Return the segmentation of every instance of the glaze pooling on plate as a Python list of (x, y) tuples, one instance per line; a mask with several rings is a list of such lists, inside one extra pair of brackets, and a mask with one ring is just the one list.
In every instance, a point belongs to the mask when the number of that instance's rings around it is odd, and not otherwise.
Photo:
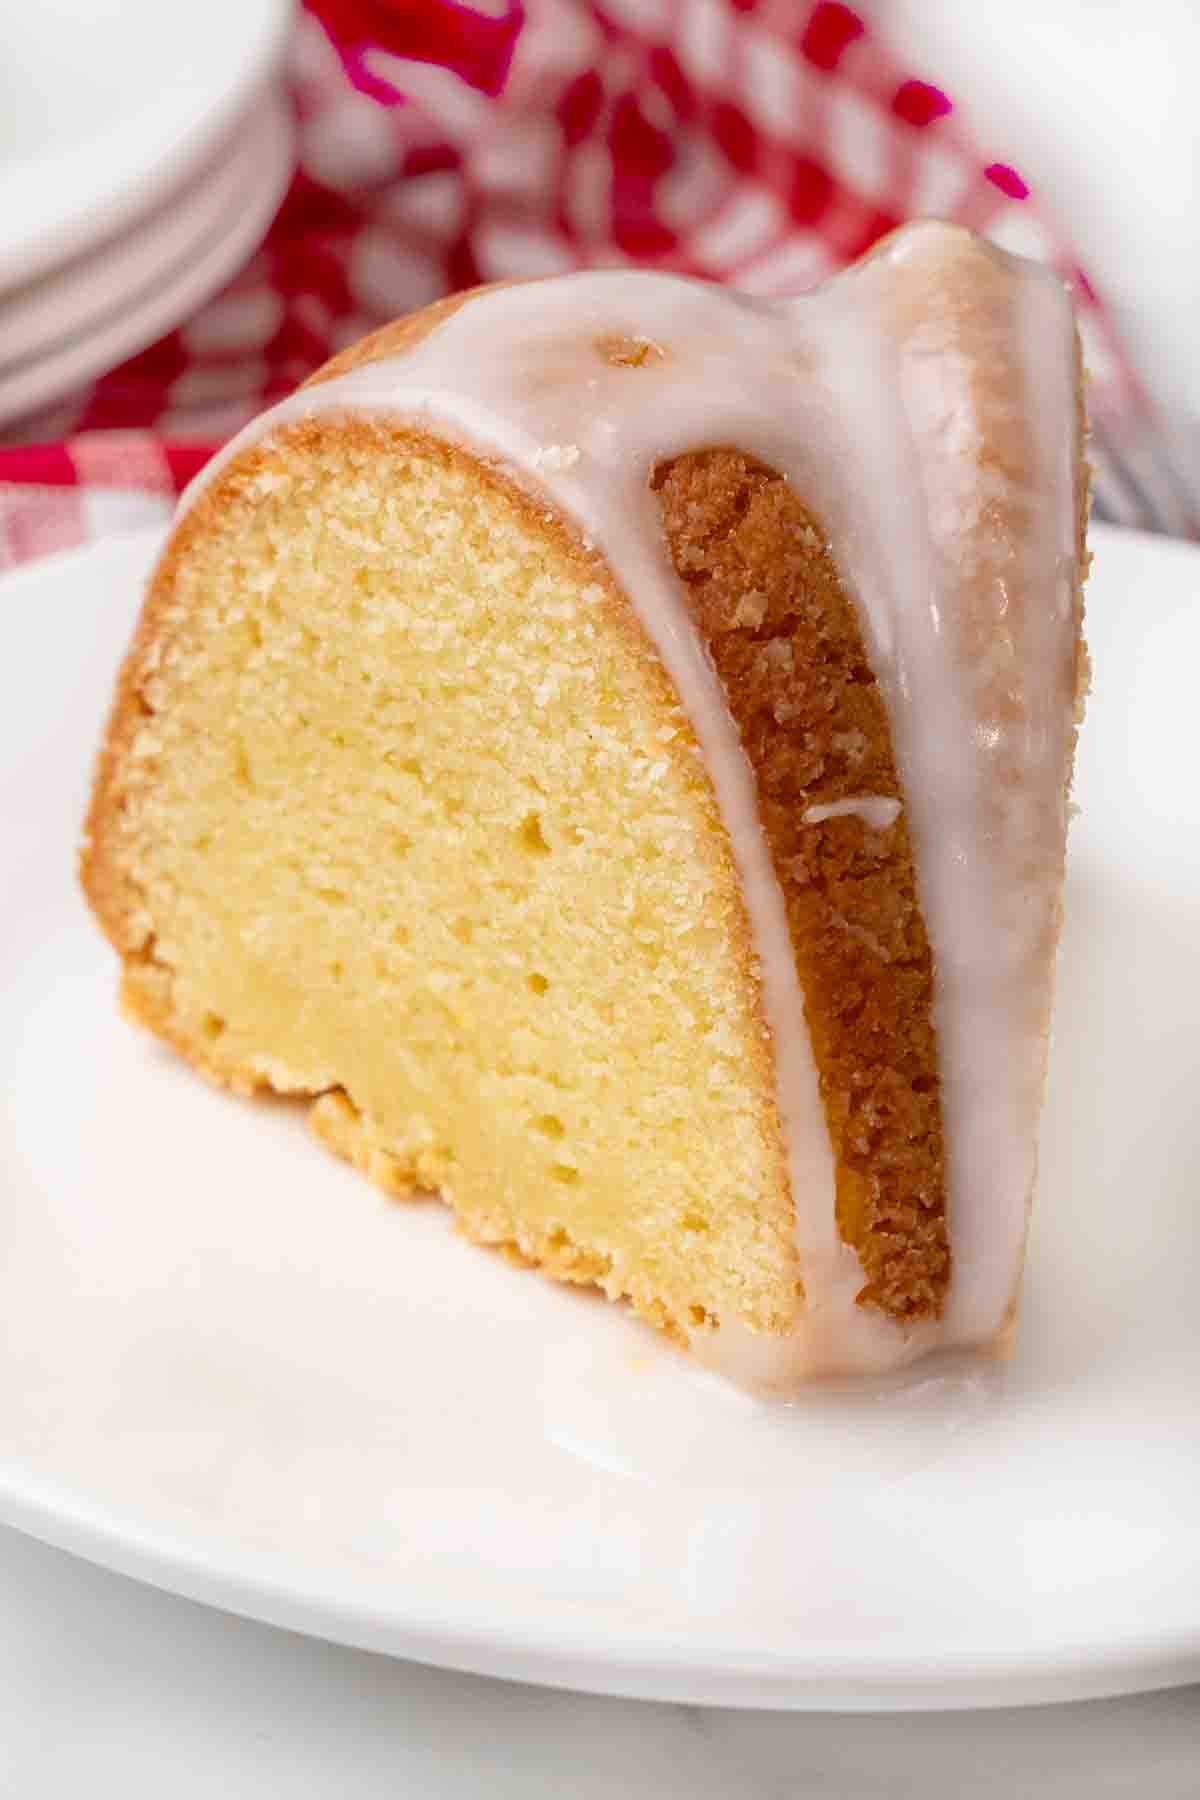
[[(805, 1374), (885, 1370), (935, 1347), (999, 1342), (1019, 1278), (1034, 1169), (1058, 913), (1076, 685), (1079, 486), (1075, 334), (1067, 292), (1049, 273), (948, 226), (907, 227), (854, 268), (798, 300), (755, 299), (675, 276), (604, 271), (487, 290), (471, 298), (412, 347), (301, 391), (253, 423), (202, 475), (203, 484), (237, 451), (302, 418), (363, 411), (417, 424), (515, 471), (571, 521), (611, 567), (670, 675), (701, 746), (735, 858), (760, 963), (805, 1285), (804, 1329), (794, 1339), (768, 1340), (728, 1325), (695, 1334), (696, 1353), (754, 1385), (786, 1386)], [(778, 470), (822, 523), (886, 702), (932, 952), (953, 1273), (943, 1317), (907, 1327), (857, 1303), (864, 1272), (836, 1228), (833, 1162), (782, 895), (759, 817), (754, 776), (705, 645), (690, 617), (664, 543), (650, 477), (665, 460), (704, 447), (732, 446)], [(878, 795), (853, 802), (866, 823), (889, 823)]]

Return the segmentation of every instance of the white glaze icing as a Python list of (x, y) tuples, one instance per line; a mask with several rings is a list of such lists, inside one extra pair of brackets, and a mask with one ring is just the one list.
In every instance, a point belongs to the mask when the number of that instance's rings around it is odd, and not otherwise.
[(809, 805), (802, 815), (802, 823), (815, 824), (842, 817), (856, 817), (874, 831), (885, 831), (895, 824), (901, 810), (901, 803), (893, 797), (867, 795), (832, 802)]
[[(802, 1327), (792, 1340), (763, 1339), (733, 1321), (694, 1338), (696, 1353), (748, 1385), (783, 1389), (807, 1375), (893, 1368), (934, 1347), (999, 1342), (1019, 1274), (1032, 1183), (1062, 855), (1073, 677), (1076, 485), (1073, 321), (1064, 289), (1049, 274), (949, 226), (909, 226), (845, 274), (797, 300), (757, 300), (674, 276), (620, 271), (562, 277), (479, 294), (412, 348), (300, 392), (253, 423), (202, 473), (183, 506), (244, 446), (303, 417), (365, 411), (408, 421), (499, 461), (549, 498), (605, 557), (662, 657), (702, 747), (737, 865), (761, 966), (764, 1011), (771, 1031), (806, 1297)], [(779, 470), (820, 520), (858, 611), (864, 642), (889, 712), (933, 956), (953, 1271), (944, 1317), (907, 1330), (856, 1301), (863, 1270), (835, 1229), (832, 1158), (783, 903), (758, 814), (753, 772), (670, 565), (649, 477), (664, 458), (718, 444), (737, 447)], [(853, 809), (869, 821), (897, 803), (871, 796), (808, 810), (810, 821)], [(613, 338), (653, 343), (662, 353), (631, 367), (601, 353)]]

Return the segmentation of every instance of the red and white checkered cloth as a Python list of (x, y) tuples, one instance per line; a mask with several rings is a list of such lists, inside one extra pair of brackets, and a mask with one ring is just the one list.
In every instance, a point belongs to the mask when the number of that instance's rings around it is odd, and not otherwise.
[(0, 568), (170, 514), (173, 496), (224, 438), (344, 345), (385, 320), (457, 287), (495, 278), (634, 264), (704, 275), (762, 293), (797, 292), (847, 263), (905, 218), (931, 214), (958, 220), (1054, 265), (1074, 283), (1092, 378), (1092, 412), (1116, 420), (1147, 410), (1094, 291), (1014, 169), (987, 161), (964, 136), (946, 93), (900, 68), (860, 15), (836, 0), (311, 0), (297, 22), (287, 71), (299, 125), (297, 174), (263, 248), (233, 282), (182, 327), (53, 410), (0, 439)]

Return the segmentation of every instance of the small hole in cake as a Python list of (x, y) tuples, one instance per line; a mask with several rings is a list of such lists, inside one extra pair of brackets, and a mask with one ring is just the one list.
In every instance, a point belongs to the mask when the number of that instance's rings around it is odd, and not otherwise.
[(710, 1322), (710, 1316), (706, 1308), (699, 1304), (691, 1304), (688, 1310), (691, 1323), (696, 1327), (706, 1327)]
[(211, 848), (213, 841), (211, 834), (207, 833), (202, 833), (193, 842), (193, 848), (197, 851), (202, 853), (207, 851)]
[(212, 1042), (220, 1038), (226, 1030), (226, 1021), (213, 1011), (206, 1011), (203, 1015), (201, 1021), (201, 1029), (205, 1038)]
[(553, 1179), (565, 1185), (575, 1185), (580, 1181), (580, 1175), (578, 1169), (562, 1163), (556, 1163), (551, 1166), (551, 1175)]
[(545, 1136), (552, 1139), (561, 1139), (565, 1134), (565, 1128), (560, 1118), (555, 1115), (542, 1115), (534, 1120), (535, 1129)]
[(340, 960), (335, 960), (330, 966), (330, 974), (331, 978), (334, 983), (339, 983), (343, 980), (344, 974), (344, 966)]
[(694, 1233), (706, 1233), (709, 1229), (708, 1221), (701, 1215), (694, 1211), (688, 1211), (681, 1216), (680, 1223), (683, 1230)]
[(255, 784), (252, 774), (248, 755), (245, 745), (241, 739), (235, 739), (233, 749), (233, 780), (249, 792), (255, 791)]
[(340, 906), (346, 905), (348, 901), (348, 895), (342, 890), (333, 886), (317, 886), (312, 890), (315, 896), (331, 905)]
[(519, 830), (519, 839), (525, 849), (536, 854), (549, 853), (551, 847), (545, 837), (539, 815), (531, 812), (524, 820)]
[(262, 648), (263, 642), (263, 633), (260, 625), (255, 618), (251, 617), (247, 621), (247, 629), (251, 647), (256, 650)]
[(637, 335), (614, 334), (596, 340), (596, 349), (603, 360), (613, 366), (637, 368), (664, 361), (665, 351), (651, 340)]
[(550, 983), (544, 975), (536, 972), (528, 974), (527, 984), (533, 993), (543, 996), (548, 990)]
[(404, 925), (397, 925), (392, 929), (391, 940), (395, 945), (406, 946), (410, 943), (410, 932)]
[(471, 920), (463, 917), (453, 922), (451, 929), (452, 934), (460, 943), (467, 944), (472, 942), (474, 935), (474, 926)]
[(400, 857), (406, 856), (412, 848), (412, 839), (402, 831), (397, 831), (393, 839), (393, 849), (395, 854)]
[(570, 1239), (565, 1229), (560, 1226), (552, 1228), (547, 1237), (546, 1248), (550, 1251), (560, 1251), (570, 1247)]

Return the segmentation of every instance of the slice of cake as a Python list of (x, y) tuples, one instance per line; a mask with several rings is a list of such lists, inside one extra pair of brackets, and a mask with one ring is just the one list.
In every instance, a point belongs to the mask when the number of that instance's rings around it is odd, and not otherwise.
[(151, 584), (102, 748), (82, 864), (86, 893), (122, 961), (125, 1009), (222, 1084), (309, 1096), (318, 1134), (394, 1195), (440, 1194), (473, 1240), (506, 1248), (562, 1280), (595, 1284), (738, 1380), (781, 1390), (812, 1374), (889, 1369), (938, 1346), (1003, 1347), (1013, 1313), (1035, 1167), (1074, 740), (1085, 671), (1080, 625), (1085, 502), (1080, 368), (1069, 299), (1054, 277), (955, 228), (926, 223), (898, 232), (855, 268), (800, 300), (759, 300), (669, 275), (607, 271), (479, 290), (375, 333), (241, 435), (190, 494)]

